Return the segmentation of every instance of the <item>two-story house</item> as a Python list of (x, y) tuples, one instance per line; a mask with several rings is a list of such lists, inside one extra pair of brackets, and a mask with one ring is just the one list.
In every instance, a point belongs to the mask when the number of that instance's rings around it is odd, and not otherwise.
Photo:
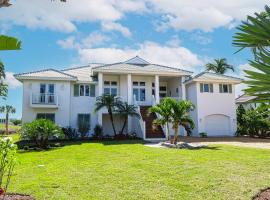
[[(86, 66), (59, 70), (52, 69), (16, 74), (14, 77), (23, 83), (23, 102), (22, 117), (23, 123), (32, 121), (37, 118), (45, 118), (50, 119), (62, 127), (69, 127), (78, 128), (78, 124), (83, 121), (89, 122), (90, 126), (89, 134), (92, 134), (96, 124), (102, 125), (105, 134), (113, 134), (112, 129), (107, 111), (104, 109), (96, 113), (94, 113), (96, 98), (104, 93), (119, 96), (123, 100), (138, 107), (138, 112), (142, 115), (141, 119), (129, 117), (126, 132), (134, 132), (140, 137), (146, 139), (157, 139), (164, 138), (166, 134), (163, 128), (152, 130), (152, 122), (156, 116), (152, 115), (148, 116), (146, 111), (149, 107), (158, 103), (165, 97), (172, 97), (179, 100), (184, 99), (191, 100), (197, 108), (190, 113), (197, 127), (193, 131), (193, 136), (198, 136), (200, 132), (207, 132), (209, 136), (233, 136), (236, 130), (236, 114), (234, 97), (235, 85), (240, 83), (241, 79), (233, 77), (206, 72), (197, 75), (192, 77), (193, 72), (177, 68), (150, 63), (137, 56), (124, 62), (109, 64), (91, 64)], [(115, 115), (115, 122), (117, 131), (120, 131), (123, 124), (123, 120), (121, 116)]]

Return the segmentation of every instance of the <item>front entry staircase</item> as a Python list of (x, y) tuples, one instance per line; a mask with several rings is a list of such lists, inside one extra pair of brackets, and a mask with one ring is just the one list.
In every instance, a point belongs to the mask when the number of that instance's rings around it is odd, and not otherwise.
[(140, 106), (140, 111), (142, 118), (145, 123), (145, 139), (148, 140), (153, 140), (157, 139), (158, 140), (162, 140), (166, 139), (165, 135), (161, 126), (153, 127), (153, 121), (158, 118), (157, 117), (156, 114), (152, 113), (149, 116), (148, 112), (148, 109), (152, 106)]

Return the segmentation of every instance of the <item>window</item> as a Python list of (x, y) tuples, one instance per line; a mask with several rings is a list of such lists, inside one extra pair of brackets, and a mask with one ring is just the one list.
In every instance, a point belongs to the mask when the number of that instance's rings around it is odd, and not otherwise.
[(37, 113), (36, 119), (43, 119), (52, 120), (50, 121), (55, 122), (55, 114), (53, 113)]
[(54, 99), (55, 85), (53, 84), (42, 84), (44, 83), (40, 84), (40, 103), (46, 103), (44, 102), (48, 101), (48, 103), (54, 103)]
[(219, 84), (219, 92), (222, 93), (232, 93), (232, 85), (230, 84)]
[(118, 85), (117, 81), (104, 81), (104, 94), (109, 94), (113, 96), (117, 96), (118, 92)]
[[(163, 98), (167, 96), (167, 86), (166, 86), (163, 85), (159, 87), (159, 95), (162, 99)], [(155, 83), (152, 83), (152, 95), (155, 95)]]
[(85, 124), (87, 125), (90, 130), (90, 114), (78, 114), (78, 127), (79, 127)]
[(75, 84), (74, 87), (74, 95), (75, 97), (82, 96), (86, 96), (95, 97), (95, 85), (93, 84), (89, 85), (85, 84)]
[(205, 83), (200, 83), (200, 92), (203, 93), (213, 93), (213, 84)]
[(135, 95), (135, 97), (136, 101), (145, 101), (145, 82), (133, 82), (133, 95)]

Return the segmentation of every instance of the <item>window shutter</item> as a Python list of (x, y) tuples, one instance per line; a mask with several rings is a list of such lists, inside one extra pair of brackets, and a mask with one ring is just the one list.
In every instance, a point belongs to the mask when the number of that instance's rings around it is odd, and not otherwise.
[(77, 97), (79, 96), (79, 85), (78, 84), (74, 84), (74, 96)]
[(200, 83), (200, 92), (203, 93), (203, 85), (204, 84)]
[(229, 93), (232, 93), (232, 86), (233, 85), (229, 84)]
[(95, 97), (95, 86), (96, 85), (92, 84), (90, 86), (90, 97)]
[(210, 93), (213, 93), (213, 84), (210, 84)]
[(219, 84), (219, 92), (222, 93), (222, 84)]

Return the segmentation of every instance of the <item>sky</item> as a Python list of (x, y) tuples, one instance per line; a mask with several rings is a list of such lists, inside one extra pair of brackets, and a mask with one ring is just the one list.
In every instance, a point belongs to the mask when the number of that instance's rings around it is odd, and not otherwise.
[[(12, 74), (51, 68), (60, 69), (86, 65), (90, 63), (108, 63), (124, 61), (137, 55), (152, 63), (161, 64), (193, 71), (197, 73), (203, 71), (205, 64), (217, 58), (224, 58), (235, 67), (235, 71), (228, 74), (239, 77), (244, 77), (243, 69), (249, 68), (248, 59), (252, 59), (251, 53), (248, 49), (235, 54), (238, 49), (232, 46), (232, 40), (238, 26), (242, 20), (246, 20), (246, 16), (262, 11), (268, 0), (228, 0), (224, 1), (208, 0), (193, 1), (181, 0), (174, 1), (162, 0), (69, 0), (65, 3), (55, 0), (11, 0), (12, 6), (5, 8), (0, 8), (0, 33), (18, 38), (22, 41), (22, 51), (0, 51), (0, 59), (5, 65), (7, 77), (6, 81), (9, 85), (9, 94), (7, 100), (1, 100), (1, 104), (9, 104), (14, 106), (17, 111), (12, 117), (20, 118), (22, 107), (22, 84), (14, 78)], [(236, 96), (242, 93), (241, 89), (245, 86), (241, 85), (237, 87)]]

